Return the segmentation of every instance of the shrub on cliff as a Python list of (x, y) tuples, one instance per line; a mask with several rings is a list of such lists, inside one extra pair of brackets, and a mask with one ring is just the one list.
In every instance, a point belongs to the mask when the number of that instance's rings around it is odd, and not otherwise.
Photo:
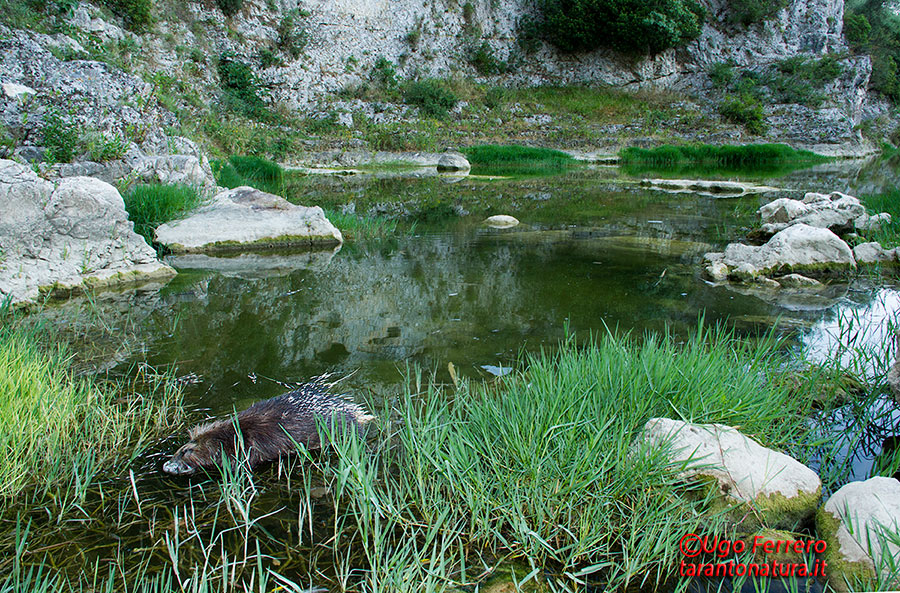
[(216, 0), (217, 5), (223, 13), (224, 15), (229, 17), (235, 14), (240, 11), (243, 6), (243, 0)]
[(257, 119), (268, 120), (271, 116), (263, 98), (264, 91), (261, 83), (250, 67), (242, 61), (232, 52), (224, 52), (219, 56), (218, 71), (221, 87), (224, 92), (224, 103), (226, 107), (243, 115)]
[(546, 40), (566, 52), (592, 51), (601, 47), (608, 47), (625, 53), (638, 54), (646, 53), (657, 54), (667, 49), (685, 44), (699, 36), (707, 11), (695, 0), (658, 0), (650, 3), (640, 0), (538, 0), (540, 16), (536, 25), (538, 33)]
[(788, 4), (787, 0), (729, 0), (728, 5), (729, 13), (728, 20), (733, 23), (746, 26), (771, 19), (783, 8)]
[(737, 124), (743, 125), (746, 130), (752, 134), (763, 135), (767, 130), (767, 126), (765, 122), (763, 106), (757, 99), (749, 95), (734, 96), (726, 97), (719, 106), (719, 114), (727, 121)]
[(152, 11), (152, 4), (151, 0), (104, 0), (103, 4), (115, 14), (123, 19), (126, 27), (130, 30), (136, 33), (142, 33), (150, 29), (153, 22)]
[(872, 27), (865, 15), (852, 13), (847, 12), (844, 17), (844, 34), (849, 44), (855, 49), (863, 48), (868, 43)]

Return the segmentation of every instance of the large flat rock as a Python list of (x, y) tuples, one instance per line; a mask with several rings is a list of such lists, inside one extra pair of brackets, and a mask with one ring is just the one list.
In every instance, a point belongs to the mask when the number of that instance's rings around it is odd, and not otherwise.
[(280, 247), (331, 247), (343, 242), (341, 232), (329, 222), (321, 208), (294, 205), (280, 197), (244, 185), (221, 193), (185, 219), (164, 224), (156, 229), (155, 239), (174, 253), (204, 253), (228, 251), (242, 251)]
[(172, 278), (176, 271), (157, 259), (155, 251), (135, 232), (126, 212), (122, 197), (114, 187), (102, 181), (87, 177), (68, 177), (54, 184), (40, 178), (30, 169), (12, 161), (0, 160), (0, 300), (9, 298), (13, 304), (32, 302), (44, 295), (63, 296), (89, 288), (96, 289)]

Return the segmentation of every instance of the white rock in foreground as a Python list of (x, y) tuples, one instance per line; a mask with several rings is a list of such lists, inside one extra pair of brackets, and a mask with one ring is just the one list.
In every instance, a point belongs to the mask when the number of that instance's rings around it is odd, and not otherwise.
[(509, 215), (494, 215), (484, 220), (482, 223), (493, 228), (510, 228), (519, 224), (519, 220)]
[(10, 297), (13, 304), (31, 302), (46, 294), (62, 296), (75, 291), (172, 278), (175, 274), (173, 269), (159, 261), (154, 250), (135, 232), (125, 210), (123, 199), (114, 187), (102, 181), (87, 177), (67, 177), (55, 185), (38, 177), (32, 170), (12, 161), (0, 160), (0, 301)]
[(156, 240), (175, 253), (197, 253), (221, 251), (238, 251), (276, 247), (324, 247), (339, 244), (343, 241), (340, 231), (327, 220), (321, 208), (297, 206), (278, 196), (266, 193), (247, 186), (243, 186), (217, 194), (212, 200), (185, 219), (164, 224), (156, 229)]
[(729, 244), (723, 253), (709, 253), (705, 256), (707, 274), (714, 278), (721, 278), (723, 274), (728, 277), (743, 280), (751, 280), (760, 276), (768, 276), (774, 273), (785, 273), (805, 270), (811, 272), (832, 271), (857, 267), (851, 248), (830, 230), (800, 223), (788, 227), (777, 233), (763, 246), (754, 246), (737, 243)]
[(845, 579), (851, 582), (855, 577), (872, 578), (877, 570), (883, 571), (884, 576), (889, 576), (888, 565), (900, 563), (900, 546), (897, 538), (900, 534), (900, 482), (893, 478), (883, 477), (873, 477), (866, 481), (849, 483), (841, 488), (830, 497), (817, 515), (817, 527), (819, 535), (828, 543), (824, 560), (828, 563), (830, 583), (840, 589), (845, 589)]
[(685, 464), (685, 476), (709, 476), (716, 480), (721, 494), (729, 504), (748, 503), (769, 526), (781, 525), (790, 526), (814, 513), (821, 495), (821, 481), (814, 471), (787, 455), (764, 447), (732, 427), (718, 424), (693, 424), (666, 418), (652, 418), (644, 427), (641, 439), (653, 446), (671, 446), (671, 461)]

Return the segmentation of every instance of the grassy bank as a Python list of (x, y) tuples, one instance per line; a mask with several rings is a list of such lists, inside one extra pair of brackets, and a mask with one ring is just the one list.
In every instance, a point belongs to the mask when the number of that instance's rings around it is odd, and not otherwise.
[(181, 395), (171, 384), (154, 376), (147, 369), (140, 369), (131, 382), (113, 385), (73, 375), (71, 357), (57, 346), (44, 346), (48, 339), (38, 329), (21, 327), (6, 317), (0, 329), (0, 508), (27, 491), (33, 491), (37, 499), (49, 494), (59, 503), (64, 500), (76, 500), (83, 496), (97, 472), (138, 453), (165, 428), (169, 428), (181, 415)]
[[(336, 436), (332, 455), (303, 455), (251, 476), (239, 468), (227, 468), (213, 481), (177, 485), (119, 484), (109, 517), (94, 519), (122, 537), (119, 555), (99, 560), (99, 583), (147, 585), (147, 591), (270, 590), (275, 584), (291, 592), (315, 586), (358, 591), (435, 591), (479, 585), (498, 567), (515, 558), (518, 580), (547, 579), (575, 591), (584, 582), (610, 590), (631, 586), (658, 587), (673, 583), (680, 537), (689, 532), (714, 533), (724, 526), (696, 485), (686, 484), (661, 450), (636, 445), (639, 432), (649, 417), (663, 416), (729, 424), (775, 448), (803, 445), (811, 398), (772, 379), (785, 357), (774, 340), (744, 341), (724, 331), (701, 329), (683, 344), (668, 336), (629, 337), (604, 335), (580, 344), (570, 337), (556, 352), (531, 355), (519, 361), (525, 372), (498, 382), (436, 386), (414, 371), (395, 400), (376, 410), (382, 430), (371, 433), (367, 442), (355, 434)], [(0, 537), (9, 564), (20, 549), (40, 549), (68, 537), (70, 547), (50, 547), (45, 558), (31, 556), (10, 573), (22, 579), (32, 567), (67, 566), (65, 554), (80, 554), (91, 538), (71, 527), (65, 534), (21, 533)], [(90, 577), (68, 574), (73, 583)]]
[(157, 227), (167, 222), (183, 217), (198, 206), (201, 200), (197, 188), (186, 185), (141, 184), (123, 192), (123, 197), (129, 218), (134, 224), (135, 231), (144, 237), (148, 244), (152, 244), (154, 239), (154, 232)]
[(545, 148), (514, 145), (478, 145), (462, 149), (472, 167), (473, 174), (492, 175), (520, 175), (553, 174), (572, 166), (578, 163), (570, 155), (561, 151)]
[(650, 149), (631, 147), (623, 149), (620, 153), (621, 163), (628, 165), (647, 165), (664, 166), (697, 165), (725, 168), (742, 168), (763, 167), (788, 163), (812, 164), (827, 161), (828, 158), (810, 151), (798, 150), (784, 144), (756, 144), (735, 146), (723, 145), (692, 144), (694, 145), (665, 145)]

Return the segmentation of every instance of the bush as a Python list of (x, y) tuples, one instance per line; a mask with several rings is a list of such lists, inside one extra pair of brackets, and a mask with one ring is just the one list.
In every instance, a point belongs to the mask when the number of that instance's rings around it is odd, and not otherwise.
[(475, 49), (470, 53), (469, 60), (479, 74), (484, 76), (504, 73), (508, 68), (508, 64), (494, 57), (493, 50), (488, 42), (484, 41), (480, 46)]
[(449, 115), (449, 111), (455, 106), (458, 101), (456, 95), (439, 81), (432, 79), (426, 79), (409, 83), (406, 87), (403, 94), (403, 101), (407, 104), (417, 106), (422, 113), (438, 119), (445, 118)]
[(767, 131), (767, 127), (764, 117), (764, 110), (762, 105), (758, 100), (751, 96), (746, 95), (726, 97), (719, 106), (719, 114), (727, 121), (737, 124), (741, 124), (750, 133), (759, 135), (763, 134)]
[(371, 71), (371, 77), (374, 83), (383, 89), (395, 89), (398, 85), (397, 74), (394, 65), (388, 60), (382, 56), (377, 59)]
[(69, 121), (62, 118), (59, 114), (51, 113), (46, 116), (42, 130), (43, 144), (46, 150), (46, 158), (50, 161), (60, 163), (67, 163), (72, 161), (79, 147), (79, 135), (74, 125)]
[(778, 11), (787, 6), (787, 0), (730, 0), (727, 4), (729, 11), (729, 21), (735, 24), (739, 24), (745, 26), (770, 19), (775, 16)]
[(725, 62), (718, 62), (711, 65), (709, 72), (709, 77), (714, 87), (719, 89), (726, 88), (730, 85), (734, 78), (735, 74), (733, 64)]
[(136, 33), (143, 33), (150, 29), (153, 23), (152, 10), (152, 4), (151, 0), (104, 0), (103, 4), (115, 14), (123, 19), (126, 27), (130, 30)]
[(861, 48), (868, 44), (872, 27), (865, 15), (850, 13), (846, 13), (844, 17), (844, 34), (850, 46), (856, 48)]
[(685, 44), (699, 36), (706, 13), (704, 8), (695, 0), (658, 0), (654, 2), (646, 2), (642, 0), (539, 0), (540, 18), (536, 25), (542, 37), (562, 50), (568, 52), (591, 51), (601, 47), (608, 47), (626, 53), (642, 53), (657, 54), (667, 49)]
[(198, 206), (200, 202), (200, 197), (196, 188), (183, 185), (143, 184), (138, 185), (123, 193), (125, 207), (130, 219), (134, 224), (135, 232), (143, 236), (148, 244), (152, 244), (155, 229), (165, 223), (183, 216)]
[(569, 165), (575, 160), (568, 154), (558, 150), (536, 147), (530, 147), (515, 145), (479, 145), (466, 148), (463, 152), (472, 165), (491, 165), (512, 164), (519, 165), (523, 163), (549, 164), (549, 163)]
[(219, 57), (218, 72), (221, 86), (225, 94), (225, 103), (227, 107), (246, 116), (264, 120), (270, 119), (271, 115), (262, 97), (263, 90), (259, 80), (248, 65), (240, 60), (233, 52), (225, 52)]
[(121, 159), (125, 154), (128, 149), (128, 143), (122, 137), (117, 134), (110, 136), (103, 134), (90, 139), (88, 143), (88, 150), (92, 161), (99, 162)]
[(232, 16), (241, 10), (243, 6), (243, 0), (216, 0), (216, 3), (225, 16), (230, 17)]
[(279, 49), (293, 59), (299, 58), (303, 50), (306, 46), (309, 40), (309, 35), (307, 29), (298, 22), (302, 14), (295, 10), (292, 10), (285, 15), (277, 25), (277, 30), (278, 36), (276, 44)]

